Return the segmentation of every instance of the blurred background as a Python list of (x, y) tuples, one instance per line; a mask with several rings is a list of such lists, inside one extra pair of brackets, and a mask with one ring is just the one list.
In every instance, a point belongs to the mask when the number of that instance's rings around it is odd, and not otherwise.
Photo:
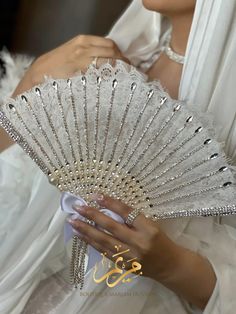
[(16, 53), (25, 53), (31, 55), (37, 56), (52, 49), (75, 36), (79, 34), (85, 34), (106, 35), (112, 25), (126, 7), (130, 2), (130, 0), (118, 0), (120, 1), (110, 0), (0, 0), (0, 51), (4, 46), (10, 51)]

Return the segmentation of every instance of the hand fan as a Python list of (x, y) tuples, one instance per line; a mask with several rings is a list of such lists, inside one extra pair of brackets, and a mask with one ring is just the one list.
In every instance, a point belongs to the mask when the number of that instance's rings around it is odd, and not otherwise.
[[(118, 198), (134, 208), (141, 208), (145, 216), (154, 220), (168, 218), (236, 214), (235, 179), (219, 143), (214, 138), (214, 134), (208, 120), (191, 104), (171, 99), (158, 82), (147, 82), (145, 77), (133, 67), (118, 61), (115, 67), (105, 64), (98, 69), (91, 65), (85, 74), (81, 73), (71, 79), (49, 80), (15, 99), (8, 99), (1, 109), (0, 116), (0, 124), (8, 133), (29, 155), (49, 178), (50, 183), (55, 185), (61, 191), (66, 191), (79, 196), (89, 203), (89, 194), (99, 192)], [(74, 243), (72, 272), (75, 284), (83, 284), (85, 242), (75, 236)]]

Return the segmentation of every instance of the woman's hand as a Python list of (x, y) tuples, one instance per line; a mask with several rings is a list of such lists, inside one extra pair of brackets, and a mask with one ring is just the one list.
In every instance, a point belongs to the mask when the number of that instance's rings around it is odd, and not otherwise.
[[(99, 251), (107, 252), (107, 257), (112, 260), (116, 260), (112, 256), (115, 252), (115, 245), (121, 245), (122, 250), (130, 249), (129, 253), (125, 253), (124, 258), (127, 260), (136, 257), (138, 261), (142, 264), (142, 271), (145, 276), (157, 279), (165, 275), (166, 277), (166, 272), (176, 265), (178, 257), (178, 250), (176, 246), (160, 229), (158, 224), (142, 215), (140, 213), (134, 221), (132, 229), (125, 224), (121, 224), (94, 208), (84, 206), (86, 207), (75, 207), (75, 210), (85, 217), (86, 217), (92, 220), (100, 227), (106, 230), (112, 234), (112, 236), (87, 224), (77, 219), (74, 224), (78, 231), (83, 234), (82, 238)], [(119, 201), (105, 196), (103, 201), (99, 200), (99, 204), (104, 208), (110, 209), (119, 215), (124, 219), (126, 218), (131, 209), (127, 206)]]
[[(138, 215), (134, 221), (132, 227), (117, 222), (95, 208), (83, 206), (74, 208), (82, 215), (95, 222), (97, 226), (109, 232), (109, 234), (86, 223), (79, 220), (73, 221), (69, 220), (73, 227), (79, 231), (82, 239), (101, 252), (107, 252), (106, 256), (114, 262), (115, 258), (111, 256), (116, 253), (115, 245), (119, 245), (122, 251), (129, 249), (129, 252), (123, 254), (125, 261), (137, 257), (137, 261), (142, 265), (142, 271), (143, 275), (158, 281), (193, 304), (203, 309), (207, 303), (213, 291), (216, 281), (214, 272), (209, 261), (197, 254), (175, 244), (161, 229), (158, 223), (147, 218), (142, 214)], [(118, 214), (125, 220), (132, 209), (118, 200), (105, 196), (98, 195), (94, 198), (100, 206), (111, 210)]]
[[(99, 58), (97, 62), (98, 66), (110, 59), (114, 60), (119, 59), (129, 63), (129, 60), (123, 56), (115, 42), (110, 39), (106, 38), (88, 35), (79, 35), (66, 43), (36, 59), (29, 68), (11, 96), (14, 98), (22, 93), (43, 82), (46, 75), (56, 79), (59, 78), (68, 78), (74, 76), (79, 71), (84, 72), (95, 57)], [(14, 143), (13, 142), (3, 129), (0, 128), (0, 153)]]
[(49, 76), (55, 78), (68, 78), (74, 76), (79, 70), (84, 72), (95, 57), (99, 57), (98, 64), (107, 59), (120, 59), (126, 62), (130, 62), (124, 57), (115, 43), (112, 39), (88, 35), (80, 35), (38, 58), (31, 66), (17, 87), (12, 96), (15, 97), (23, 92), (44, 81), (44, 76)]

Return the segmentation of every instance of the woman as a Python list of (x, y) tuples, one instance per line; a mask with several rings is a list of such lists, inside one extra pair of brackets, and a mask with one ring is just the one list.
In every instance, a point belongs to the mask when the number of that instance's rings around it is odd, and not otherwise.
[[(236, 52), (232, 37), (236, 35), (235, 24), (235, 1), (229, 0), (226, 5), (221, 1), (189, 1), (185, 0), (173, 1), (143, 0), (143, 4), (148, 10), (143, 7), (140, 1), (134, 1), (112, 30), (110, 37), (114, 39), (118, 46), (111, 39), (86, 36), (80, 36), (35, 61), (29, 69), (15, 91), (14, 96), (42, 81), (44, 74), (56, 77), (68, 77), (73, 75), (79, 70), (85, 70), (88, 64), (97, 56), (102, 63), (102, 58), (122, 59), (126, 62), (128, 57), (130, 62), (146, 72), (150, 79), (159, 79), (172, 97), (188, 100), (202, 106), (203, 110), (213, 111), (215, 121), (226, 126), (220, 138), (225, 140), (227, 153), (235, 162), (235, 151), (234, 124), (235, 110), (233, 104), (233, 78), (235, 74), (235, 62), (232, 55)], [(51, 308), (56, 313), (104, 313), (111, 305), (113, 312), (119, 311), (137, 313), (186, 313), (192, 312), (215, 313), (233, 313), (235, 306), (232, 293), (235, 284), (229, 280), (235, 276), (236, 256), (229, 256), (229, 252), (235, 248), (236, 233), (234, 228), (216, 223), (213, 218), (195, 218), (183, 220), (154, 223), (139, 215), (133, 222), (135, 234), (128, 228), (112, 222), (91, 208), (85, 208), (83, 215), (94, 220), (103, 227), (111, 226), (112, 237), (80, 222), (71, 223), (81, 232), (85, 240), (100, 251), (108, 251), (117, 240), (123, 245), (128, 245), (133, 253), (140, 258), (146, 277), (139, 278), (126, 289), (130, 291), (136, 290), (140, 293), (138, 299), (127, 295), (119, 296), (109, 295), (103, 299), (98, 298), (98, 293), (109, 291), (105, 284), (94, 285), (91, 270), (86, 276), (85, 291), (96, 292), (93, 296), (86, 297), (78, 291), (61, 291), (55, 300), (56, 293), (51, 292), (52, 287), (63, 287), (49, 279), (44, 285), (55, 299), (54, 304), (45, 302), (43, 289), (39, 290), (25, 311), (32, 314), (32, 306), (42, 309), (42, 313), (50, 313)], [(170, 28), (168, 20), (172, 24), (171, 45), (178, 54), (186, 55), (184, 66), (169, 59), (164, 53), (160, 54), (158, 49), (166, 39)], [(124, 204), (112, 199), (97, 197), (97, 201), (125, 218), (130, 209)], [(229, 89), (224, 96), (224, 111), (221, 107), (222, 87)], [(62, 216), (57, 212), (58, 221), (54, 225), (61, 227)], [(235, 220), (232, 216), (224, 220), (233, 225)], [(229, 24), (218, 25), (219, 17)], [(117, 286), (114, 291), (121, 292), (125, 289)], [(155, 12), (160, 12), (169, 19), (164, 18)], [(29, 296), (34, 287), (26, 291)], [(214, 39), (215, 47), (210, 45)], [(40, 185), (37, 191), (40, 195)], [(203, 84), (207, 82), (207, 89)], [(6, 138), (5, 145), (9, 145)], [(222, 78), (226, 85), (221, 83)], [(50, 197), (46, 194), (45, 199)], [(206, 231), (203, 236), (202, 230)]]

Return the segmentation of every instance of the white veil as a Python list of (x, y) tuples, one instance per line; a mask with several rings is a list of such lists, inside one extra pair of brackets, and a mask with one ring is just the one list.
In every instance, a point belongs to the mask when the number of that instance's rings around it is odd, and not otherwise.
[[(186, 57), (179, 90), (179, 99), (188, 101), (201, 106), (202, 110), (213, 113), (216, 124), (221, 127), (220, 140), (226, 141), (226, 152), (235, 163), (236, 156), (236, 107), (235, 103), (236, 95), (236, 89), (234, 86), (236, 75), (236, 0), (197, 0), (195, 12), (187, 46)], [(157, 47), (161, 36), (163, 32), (162, 16), (158, 13), (149, 11), (143, 7), (141, 0), (134, 0), (123, 15), (114, 26), (109, 35), (109, 37), (115, 40), (120, 48), (129, 59), (136, 65), (141, 61), (148, 60)]]

